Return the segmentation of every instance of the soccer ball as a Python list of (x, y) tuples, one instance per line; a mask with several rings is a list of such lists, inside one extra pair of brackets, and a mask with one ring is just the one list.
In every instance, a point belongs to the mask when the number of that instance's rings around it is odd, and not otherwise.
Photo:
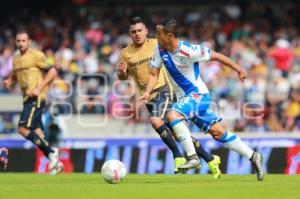
[(121, 161), (117, 160), (107, 160), (103, 165), (101, 170), (101, 174), (105, 180), (107, 182), (111, 184), (116, 184), (120, 182), (126, 175), (126, 169), (124, 165)]

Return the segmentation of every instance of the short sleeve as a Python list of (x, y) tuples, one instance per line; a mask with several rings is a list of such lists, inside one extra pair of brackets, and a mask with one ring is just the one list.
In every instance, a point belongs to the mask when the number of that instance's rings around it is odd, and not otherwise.
[(193, 45), (191, 46), (192, 50), (192, 57), (193, 61), (197, 61), (201, 62), (210, 61), (211, 57), (211, 49), (209, 48), (198, 45)]
[(120, 54), (119, 57), (119, 62), (126, 62), (126, 58), (124, 49), (122, 49)]
[(45, 54), (41, 52), (37, 52), (36, 57), (36, 62), (38, 67), (42, 69), (46, 69), (45, 70), (53, 66), (51, 66), (47, 63)]
[(159, 50), (158, 46), (156, 46), (154, 50), (154, 53), (150, 63), (150, 67), (155, 68), (161, 68), (162, 66), (162, 61)]

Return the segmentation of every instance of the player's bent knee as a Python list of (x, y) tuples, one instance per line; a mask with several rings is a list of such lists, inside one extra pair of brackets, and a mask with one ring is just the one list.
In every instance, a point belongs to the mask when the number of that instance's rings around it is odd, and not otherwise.
[(222, 138), (225, 132), (225, 130), (220, 124), (216, 123), (212, 125), (209, 131), (209, 132), (214, 139), (218, 140)]
[(164, 122), (161, 118), (155, 117), (150, 117), (150, 122), (153, 127), (153, 128), (157, 129), (158, 128), (164, 124)]
[(24, 137), (26, 137), (28, 134), (28, 129), (24, 127), (20, 126), (18, 128), (18, 133)]
[(211, 136), (216, 140), (220, 140), (222, 136), (218, 133), (216, 132), (210, 132)]
[(182, 115), (173, 110), (172, 110), (168, 113), (167, 118), (169, 122), (173, 121), (177, 119), (181, 119), (184, 117)]

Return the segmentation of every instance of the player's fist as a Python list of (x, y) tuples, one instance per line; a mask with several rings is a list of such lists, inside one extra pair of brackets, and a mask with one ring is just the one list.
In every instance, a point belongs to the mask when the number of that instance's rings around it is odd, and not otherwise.
[(150, 97), (150, 93), (146, 92), (138, 99), (143, 102), (147, 102), (148, 101)]
[(10, 78), (6, 79), (4, 81), (4, 87), (7, 89), (11, 88), (11, 87), (13, 83), (12, 79)]
[(127, 63), (123, 61), (121, 61), (118, 65), (118, 71), (122, 71), (120, 72), (125, 73), (127, 72), (127, 67), (128, 69)]
[(239, 77), (242, 82), (246, 79), (247, 75), (246, 71), (245, 70), (241, 68), (242, 69), (238, 71), (238, 75)]
[(36, 88), (27, 93), (28, 96), (33, 97), (38, 97), (41, 91), (39, 90), (41, 89)]

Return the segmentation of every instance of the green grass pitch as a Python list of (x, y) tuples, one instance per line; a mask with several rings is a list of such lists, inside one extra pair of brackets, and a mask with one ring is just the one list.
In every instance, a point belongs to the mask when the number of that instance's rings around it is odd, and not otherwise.
[(56, 176), (51, 176), (39, 174), (26, 173), (22, 174), (11, 173), (3, 174), (0, 174), (0, 199), (54, 199), (150, 199), (229, 199), (300, 199), (300, 175), (289, 176), (287, 175), (267, 175), (264, 181), (260, 182), (256, 181), (255, 175), (223, 175), (221, 179), (214, 180), (211, 175), (138, 175), (130, 174), (119, 184), (109, 184), (105, 182), (99, 174), (63, 174)]

